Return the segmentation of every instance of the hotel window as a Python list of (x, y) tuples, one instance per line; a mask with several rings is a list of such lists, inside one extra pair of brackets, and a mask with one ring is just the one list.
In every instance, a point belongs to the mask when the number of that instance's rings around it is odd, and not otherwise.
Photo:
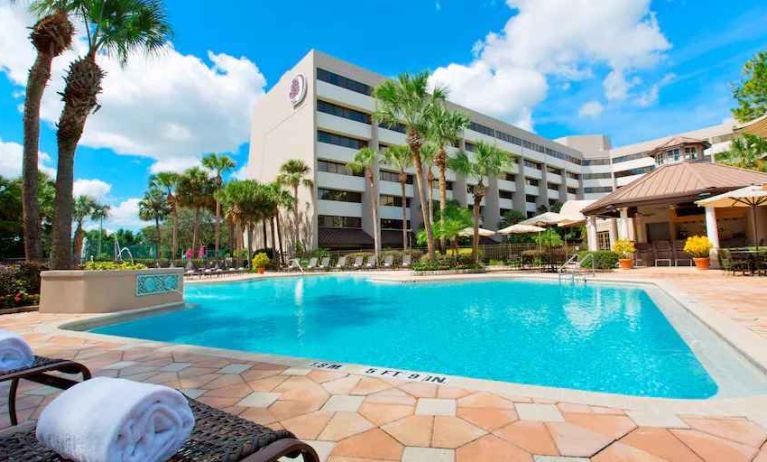
[(647, 166), (645, 167), (637, 168), (616, 172), (614, 173), (615, 179), (630, 176), (639, 175), (650, 172), (654, 169), (654, 166)]
[(466, 141), (465, 143), (465, 147), (466, 151), (473, 152), (474, 152), (475, 148), (475, 146), (473, 143)]
[(528, 168), (531, 168), (541, 170), (543, 166), (539, 163), (529, 160), (525, 159), (524, 162), (524, 166)]
[(537, 199), (537, 196), (531, 195), (526, 195), (525, 198), (526, 198), (526, 202), (531, 203), (536, 203)]
[[(379, 202), (380, 206), (402, 207), (402, 196), (389, 195), (385, 194), (381, 194)], [(406, 207), (410, 207), (410, 202), (411, 202), (410, 198), (406, 198)]]
[(558, 191), (559, 187), (559, 185), (554, 183), (547, 183), (547, 187), (549, 190)]
[[(399, 172), (393, 172), (384, 170), (380, 170), (379, 177), (381, 181), (386, 181), (399, 183)], [(413, 175), (408, 174), (406, 184), (413, 184)]]
[(583, 189), (586, 194), (599, 193), (605, 193), (612, 192), (612, 187), (587, 187)]
[(491, 137), (495, 137), (495, 130), (491, 128), (474, 122), (470, 122), (469, 125), (469, 129), (473, 130), (473, 131), (487, 135)]
[(598, 232), (597, 236), (598, 250), (611, 250), (611, 245), (609, 236), (609, 232)]
[(513, 199), (513, 195), (512, 191), (503, 190), (499, 190), (499, 198), (504, 199), (512, 200)]
[(567, 193), (570, 194), (576, 195), (577, 194), (577, 190), (576, 188), (568, 187), (567, 189)]
[(549, 207), (555, 207), (553, 206), (557, 205), (558, 201), (557, 199), (549, 199), (548, 201)]
[(511, 182), (515, 182), (516, 180), (516, 174), (506, 173), (504, 177), (505, 180)]
[[(453, 182), (451, 181), (446, 181), (446, 191), (452, 191), (453, 189)], [(438, 179), (434, 179), (432, 183), (432, 188), (438, 190), (439, 188), (439, 181)]]
[(587, 166), (591, 166), (608, 165), (610, 164), (610, 160), (609, 158), (607, 159), (595, 159), (583, 160), (582, 165)]
[(612, 178), (611, 177), (611, 173), (607, 172), (608, 173), (585, 173), (582, 175), (584, 180), (608, 179)]
[(579, 180), (579, 176), (577, 173), (571, 172), (567, 172), (567, 177), (571, 179), (578, 180)]
[(368, 146), (368, 142), (366, 141), (322, 131), (317, 132), (319, 142), (322, 142), (336, 145), (358, 150)]
[(364, 177), (364, 172), (354, 172), (345, 165), (345, 164), (337, 162), (322, 160), (318, 160), (317, 165), (317, 171), (350, 176)]
[(321, 228), (347, 228), (360, 229), (362, 226), (361, 218), (359, 217), (333, 216), (329, 215), (319, 215), (318, 220), (318, 226)]
[[(402, 230), (402, 219), (381, 219), (380, 221), (382, 230)], [(410, 229), (410, 221), (406, 221), (406, 229)]]
[(539, 185), (539, 180), (532, 178), (530, 178), (526, 177), (525, 180), (526, 185), (529, 186), (538, 187)]
[(639, 153), (631, 154), (614, 158), (612, 163), (620, 163), (630, 161), (632, 160), (644, 158), (648, 156), (648, 152), (641, 152)]
[(697, 160), (698, 158), (698, 149), (695, 147), (685, 147), (685, 158), (688, 159), (693, 160)]
[(400, 123), (395, 124), (391, 125), (382, 123), (379, 125), (383, 128), (401, 133), (406, 133), (406, 127), (404, 124)]
[(330, 189), (322, 188), (318, 188), (318, 198), (322, 200), (337, 201), (343, 202), (362, 203), (362, 194), (359, 192), (347, 191)]
[(371, 124), (371, 116), (366, 113), (352, 109), (336, 105), (325, 101), (319, 100), (317, 104), (317, 111), (344, 118), (366, 124)]
[(372, 94), (372, 87), (363, 83), (351, 79), (320, 68), (317, 68), (317, 79), (349, 90), (369, 96)]
[(553, 174), (562, 176), (562, 170), (560, 169), (549, 166), (547, 166), (547, 172)]

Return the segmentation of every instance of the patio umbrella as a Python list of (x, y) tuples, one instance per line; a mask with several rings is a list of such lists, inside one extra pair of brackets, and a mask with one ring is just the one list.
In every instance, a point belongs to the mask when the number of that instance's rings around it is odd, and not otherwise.
[(545, 212), (545, 213), (538, 215), (523, 221), (518, 224), (525, 225), (529, 225), (542, 227), (553, 226), (573, 220), (571, 218), (561, 214), (553, 212)]
[(500, 230), (496, 233), (503, 235), (516, 234), (521, 234), (536, 233), (540, 232), (545, 231), (545, 228), (540, 227), (531, 225), (516, 224)]
[[(478, 232), (479, 236), (484, 237), (490, 237), (495, 235), (496, 233), (495, 231), (479, 228)], [(467, 227), (459, 232), (459, 236), (464, 237), (469, 237), (473, 236), (473, 227)]]
[(759, 242), (757, 220), (757, 207), (767, 204), (767, 183), (763, 185), (752, 185), (715, 196), (697, 201), (696, 204), (706, 207), (722, 208), (737, 207), (748, 207), (751, 209), (753, 230), (755, 243), (758, 249)]

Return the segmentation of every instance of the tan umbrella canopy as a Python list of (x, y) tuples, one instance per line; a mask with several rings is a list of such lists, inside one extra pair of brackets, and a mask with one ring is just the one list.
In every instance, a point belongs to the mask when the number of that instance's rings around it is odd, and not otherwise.
[(767, 113), (765, 115), (745, 123), (735, 126), (734, 128), (736, 132), (742, 132), (751, 134), (763, 137), (767, 137)]
[(503, 235), (518, 234), (523, 234), (536, 233), (540, 232), (545, 231), (545, 228), (540, 227), (531, 225), (516, 224), (500, 230), (496, 233)]
[(529, 225), (543, 227), (549, 226), (553, 226), (571, 221), (571, 218), (561, 214), (553, 212), (546, 212), (536, 216), (523, 221), (518, 224), (523, 225)]
[[(479, 236), (484, 237), (493, 237), (496, 233), (495, 231), (479, 228), (478, 232)], [(464, 237), (469, 237), (473, 236), (474, 231), (472, 227), (468, 227), (459, 232), (459, 236)]]
[(723, 208), (738, 207), (747, 207), (751, 208), (754, 238), (757, 246), (759, 242), (758, 236), (757, 215), (757, 207), (767, 205), (767, 183), (760, 185), (753, 185), (731, 191), (715, 196), (697, 201), (696, 204), (705, 207)]

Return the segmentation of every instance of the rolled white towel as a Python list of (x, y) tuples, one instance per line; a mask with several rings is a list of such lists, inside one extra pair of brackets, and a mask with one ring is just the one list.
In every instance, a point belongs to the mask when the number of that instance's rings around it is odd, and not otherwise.
[(34, 354), (29, 346), (22, 337), (10, 331), (0, 329), (0, 372), (3, 372), (30, 366), (34, 363)]
[(186, 398), (178, 391), (164, 386), (135, 382), (128, 380), (101, 377), (85, 381), (63, 392), (43, 410), (37, 423), (36, 436), (42, 444), (65, 458), (78, 462), (158, 462), (167, 460), (177, 452), (189, 437), (194, 427), (194, 416)]

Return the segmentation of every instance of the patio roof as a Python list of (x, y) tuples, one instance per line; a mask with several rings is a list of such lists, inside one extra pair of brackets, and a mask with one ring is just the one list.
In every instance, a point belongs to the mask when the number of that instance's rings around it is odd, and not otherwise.
[(708, 162), (685, 162), (681, 163), (665, 165), (600, 199), (582, 210), (583, 215), (600, 215), (614, 213), (618, 208), (668, 204), (669, 205), (695, 201), (705, 196), (718, 194), (753, 184), (762, 184), (767, 182), (767, 174)]
[(659, 152), (664, 152), (673, 149), (678, 148), (689, 145), (702, 145), (706, 149), (712, 145), (707, 141), (688, 137), (681, 136), (677, 136), (671, 138), (657, 147), (649, 153), (650, 156)]

